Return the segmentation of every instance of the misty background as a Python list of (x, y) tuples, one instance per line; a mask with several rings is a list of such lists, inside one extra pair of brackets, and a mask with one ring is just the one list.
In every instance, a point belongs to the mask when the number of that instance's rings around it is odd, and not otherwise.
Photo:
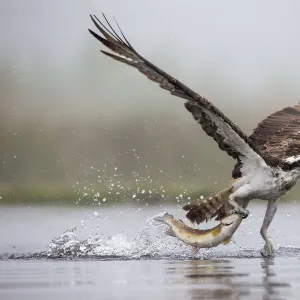
[[(191, 192), (199, 195), (204, 192), (212, 193), (226, 187), (231, 178), (231, 172), (234, 162), (226, 153), (220, 151), (215, 143), (207, 136), (184, 108), (182, 99), (173, 97), (133, 69), (111, 60), (98, 51), (105, 48), (88, 34), (88, 28), (95, 29), (88, 14), (95, 14), (100, 18), (103, 11), (112, 22), (115, 17), (129, 40), (142, 55), (211, 101), (249, 135), (256, 124), (271, 113), (284, 107), (298, 103), (300, 96), (299, 74), (300, 66), (300, 1), (294, 1), (166, 1), (66, 0), (60, 1), (12, 0), (0, 2), (0, 99), (1, 103), (0, 118), (0, 201), (20, 201), (27, 196), (38, 201), (43, 197), (58, 198), (70, 191), (80, 194), (119, 195), (135, 198), (136, 192), (143, 194), (154, 189), (159, 195), (178, 194), (179, 199)], [(293, 200), (300, 190), (295, 188)]]

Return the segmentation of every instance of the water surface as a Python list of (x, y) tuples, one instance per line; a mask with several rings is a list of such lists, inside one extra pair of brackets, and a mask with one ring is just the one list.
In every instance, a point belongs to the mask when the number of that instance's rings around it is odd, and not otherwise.
[(0, 299), (65, 299), (70, 296), (74, 299), (232, 299), (299, 299), (300, 287), (300, 238), (298, 231), (300, 224), (299, 214), (300, 206), (291, 203), (281, 205), (270, 229), (270, 234), (277, 251), (277, 256), (274, 260), (261, 259), (259, 251), (263, 245), (259, 233), (265, 206), (256, 204), (250, 207), (252, 214), (242, 224), (236, 233), (234, 242), (229, 245), (207, 250), (201, 250), (195, 258), (190, 255), (190, 248), (173, 238), (164, 236), (164, 227), (154, 227), (150, 217), (166, 210), (183, 219), (183, 212), (174, 206), (138, 207), (119, 206), (115, 208), (104, 208), (100, 207), (87, 209), (47, 207), (1, 207), (0, 218)]

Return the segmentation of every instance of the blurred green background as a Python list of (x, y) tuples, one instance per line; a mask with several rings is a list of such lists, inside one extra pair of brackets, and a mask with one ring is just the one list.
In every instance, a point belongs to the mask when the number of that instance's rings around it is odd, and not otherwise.
[[(116, 18), (130, 41), (141, 54), (210, 100), (249, 134), (259, 121), (271, 113), (285, 106), (296, 104), (300, 97), (300, 39), (300, 2), (296, 1), (225, 1), (145, 1), (129, 0), (91, 1), (65, 0), (59, 1), (14, 0), (0, 2), (1, 47), (0, 58), (0, 194), (2, 203), (98, 203), (130, 200), (147, 202), (165, 200), (185, 202), (206, 193), (212, 193), (225, 188), (230, 180), (234, 161), (218, 149), (217, 145), (206, 136), (184, 108), (182, 99), (171, 96), (133, 69), (115, 62), (99, 53), (103, 47), (88, 34), (87, 28), (94, 28), (89, 18), (90, 13), (101, 16), (101, 11)], [(296, 188), (288, 198), (295, 200), (300, 190)]]

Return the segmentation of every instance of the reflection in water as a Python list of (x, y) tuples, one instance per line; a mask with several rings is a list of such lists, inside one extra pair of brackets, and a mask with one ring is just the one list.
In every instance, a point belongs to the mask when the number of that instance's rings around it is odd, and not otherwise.
[(283, 282), (275, 281), (272, 279), (276, 278), (276, 274), (274, 268), (275, 263), (273, 259), (264, 259), (261, 264), (263, 277), (262, 275), (262, 284), (264, 287), (265, 291), (264, 296), (264, 300), (274, 299), (274, 296), (276, 296), (276, 299), (285, 299), (283, 298), (278, 298), (278, 295), (279, 297), (281, 293), (279, 289), (279, 288), (284, 287), (291, 287), (291, 285), (287, 283)]
[[(241, 299), (261, 299), (268, 300), (281, 299), (281, 292), (283, 288), (285, 296), (286, 288), (292, 287), (287, 283), (276, 281), (277, 276), (273, 267), (275, 261), (266, 259), (261, 262), (261, 269), (250, 273), (251, 267), (251, 260), (247, 261), (244, 266), (239, 266), (238, 261), (224, 260), (211, 261), (209, 260), (191, 260), (182, 262), (167, 262), (166, 273), (166, 278), (172, 278), (172, 284), (183, 284), (188, 286), (187, 291), (187, 299)], [(246, 269), (249, 273), (241, 272), (240, 269)], [(262, 275), (262, 277), (256, 275)]]
[(274, 260), (250, 259), (188, 260), (138, 260), (100, 261), (96, 259), (58, 260), (37, 259), (33, 260), (0, 260), (0, 299), (22, 300), (27, 299), (36, 300), (47, 299), (65, 300), (67, 295), (73, 300), (90, 299), (129, 300), (151, 300), (155, 299), (190, 300), (211, 299), (258, 300), (286, 300), (299, 299), (300, 284), (299, 263), (298, 258), (278, 258)]
[(169, 262), (170, 266), (167, 268), (167, 272), (182, 276), (182, 282), (191, 286), (187, 291), (189, 299), (239, 299), (239, 295), (249, 293), (249, 291), (243, 287), (238, 289), (232, 279), (236, 277), (248, 277), (247, 273), (236, 272), (233, 263), (228, 260), (217, 261), (201, 260), (192, 260), (182, 263), (176, 263)]

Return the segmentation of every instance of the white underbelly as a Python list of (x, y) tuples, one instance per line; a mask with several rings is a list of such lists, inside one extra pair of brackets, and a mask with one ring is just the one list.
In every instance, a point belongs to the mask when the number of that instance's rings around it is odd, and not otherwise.
[(262, 174), (258, 174), (255, 176), (245, 176), (237, 180), (233, 183), (234, 189), (239, 195), (239, 189), (244, 192), (241, 194), (242, 198), (245, 198), (249, 200), (254, 199), (258, 199), (267, 200), (276, 199), (280, 197), (286, 193), (286, 190), (281, 188), (280, 181), (274, 178), (273, 175), (268, 172)]
[(269, 188), (271, 189), (256, 190), (253, 194), (253, 199), (257, 199), (268, 200), (276, 199), (282, 196), (287, 192), (283, 190), (281, 190), (281, 191), (276, 188)]

